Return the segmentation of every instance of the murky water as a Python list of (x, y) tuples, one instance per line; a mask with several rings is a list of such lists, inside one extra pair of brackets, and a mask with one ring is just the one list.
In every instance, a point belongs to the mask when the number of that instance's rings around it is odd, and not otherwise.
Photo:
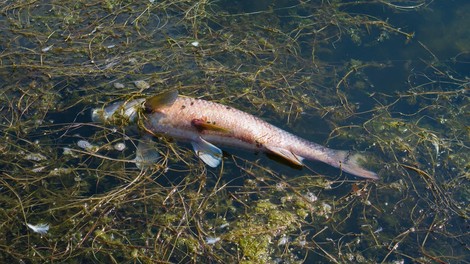
[[(161, 262), (234, 263), (466, 263), (469, 256), (469, 145), (470, 127), (469, 76), (470, 68), (468, 16), (470, 5), (467, 1), (424, 1), (364, 2), (352, 1), (223, 1), (219, 2), (197, 1), (43, 1), (1, 4), (0, 25), (1, 156), (0, 167), (0, 257), (2, 261), (30, 263), (44, 262), (149, 263)], [(181, 94), (216, 101), (249, 112), (297, 135), (332, 148), (360, 151), (367, 155), (366, 166), (379, 174), (380, 181), (365, 181), (318, 162), (307, 162), (307, 167), (298, 170), (263, 155), (225, 148), (223, 166), (213, 169), (206, 166), (195, 156), (189, 144), (163, 138), (153, 139), (161, 158), (154, 166), (138, 169), (133, 162), (143, 131), (124, 119), (111, 126), (91, 121), (91, 109), (120, 101), (149, 96), (177, 88)]]

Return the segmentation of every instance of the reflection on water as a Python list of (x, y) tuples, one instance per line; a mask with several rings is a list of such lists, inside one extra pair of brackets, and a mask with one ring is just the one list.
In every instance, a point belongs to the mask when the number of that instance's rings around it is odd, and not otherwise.
[[(470, 5), (465, 1), (428, 1), (422, 0), (363, 4), (356, 1), (242, 1), (229, 5), (224, 2), (190, 1), (151, 1), (139, 3), (121, 1), (2, 3), (0, 48), (1, 116), (0, 211), (3, 219), (0, 229), (0, 259), (4, 262), (136, 262), (311, 263), (338, 262), (431, 263), (464, 262), (468, 259), (469, 145), (470, 133), (468, 83), (469, 61), (467, 15)], [(128, 127), (124, 118), (119, 126), (96, 124), (91, 119), (92, 108), (150, 95), (175, 88), (185, 95), (212, 100), (244, 110), (310, 140), (333, 148), (365, 151), (369, 155), (368, 166), (378, 172), (381, 179), (373, 182), (360, 180), (321, 163), (309, 162), (306, 168), (296, 170), (261, 155), (225, 148), (223, 167), (216, 169), (208, 168), (197, 159), (188, 145), (163, 138), (154, 141), (161, 158), (153, 166), (137, 169), (134, 160), (142, 132), (136, 127)]]

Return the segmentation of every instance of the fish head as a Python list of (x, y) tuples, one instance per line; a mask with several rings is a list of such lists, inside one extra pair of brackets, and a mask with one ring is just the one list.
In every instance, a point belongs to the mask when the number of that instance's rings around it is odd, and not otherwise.
[(144, 110), (143, 104), (145, 100), (144, 98), (127, 101), (121, 101), (110, 104), (112, 105), (105, 106), (98, 108), (93, 109), (91, 116), (93, 122), (97, 122), (101, 123), (114, 125), (125, 126), (135, 123), (140, 112)]

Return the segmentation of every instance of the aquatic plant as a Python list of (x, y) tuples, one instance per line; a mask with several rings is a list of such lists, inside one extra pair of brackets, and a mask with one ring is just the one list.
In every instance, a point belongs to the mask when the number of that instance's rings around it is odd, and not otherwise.
[[(469, 171), (469, 82), (458, 66), (468, 62), (468, 51), (459, 51), (452, 61), (440, 60), (424, 42), (419, 45), (425, 59), (408, 63), (342, 56), (356, 47), (365, 49), (414, 42), (413, 29), (398, 26), (386, 19), (394, 12), (422, 14), (433, 1), (275, 1), (258, 1), (253, 5), (221, 1), (53, 1), (8, 1), (1, 4), (0, 75), (0, 136), (0, 260), (6, 262), (187, 263), (236, 263), (368, 262), (397, 263), (408, 261), (423, 263), (463, 262), (468, 259)], [(130, 100), (177, 88), (182, 94), (216, 101), (242, 109), (303, 136), (336, 148), (367, 150), (367, 164), (379, 172), (382, 180), (375, 182), (357, 180), (334, 169), (313, 163), (311, 168), (297, 171), (261, 156), (228, 150), (222, 168), (210, 169), (200, 162), (186, 145), (160, 137), (154, 145), (162, 157), (152, 166), (135, 167), (135, 148), (141, 140), (138, 130), (127, 126), (129, 120), (122, 118), (114, 125), (101, 125), (91, 121), (91, 109), (122, 100)], [(406, 72), (407, 82), (400, 88), (389, 87), (384, 72)], [(383, 11), (383, 17), (373, 11), (376, 7)]]

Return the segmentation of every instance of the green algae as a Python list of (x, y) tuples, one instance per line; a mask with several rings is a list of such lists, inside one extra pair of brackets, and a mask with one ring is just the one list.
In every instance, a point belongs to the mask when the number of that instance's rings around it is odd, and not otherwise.
[[(373, 263), (464, 261), (469, 256), (464, 245), (468, 244), (469, 159), (468, 144), (470, 140), (468, 78), (457, 69), (467, 57), (464, 37), (454, 42), (458, 53), (450, 63), (431, 53), (451, 38), (440, 38), (426, 47), (420, 39), (421, 66), (415, 62), (377, 61), (356, 55), (346, 56), (356, 48), (390, 47), (413, 42), (416, 35), (388, 20), (392, 13), (406, 11), (423, 16), (429, 1), (300, 1), (277, 1), (275, 7), (266, 1), (257, 2), (255, 12), (240, 2), (183, 1), (40, 1), (3, 3), (1, 7), (0, 102), (1, 127), (0, 198), (0, 259), (5, 262), (133, 263), (263, 263), (344, 262)], [(206, 168), (185, 145), (161, 139), (156, 143), (163, 158), (153, 167), (140, 171), (131, 162), (139, 135), (127, 127), (129, 120), (119, 116), (114, 127), (91, 123), (91, 108), (149, 95), (176, 88), (184, 95), (213, 100), (250, 112), (288, 130), (332, 147), (368, 151), (366, 165), (379, 172), (381, 180), (377, 182), (358, 181), (333, 169), (314, 163), (300, 172), (274, 163), (262, 156), (236, 153), (224, 157), (224, 167), (216, 170)], [(384, 72), (393, 72), (397, 66), (409, 76), (395, 89), (388, 88)], [(36, 233), (25, 224), (48, 224), (50, 228), (46, 234)], [(465, 29), (454, 20), (447, 35), (465, 35)], [(366, 14), (378, 6), (384, 12), (383, 16)], [(81, 139), (89, 142), (94, 148), (82, 148), (77, 144)], [(127, 147), (121, 152), (112, 147), (120, 141)], [(376, 74), (385, 80), (374, 80)]]
[(242, 252), (243, 256), (241, 263), (269, 263), (273, 261), (270, 258), (269, 246), (270, 244), (270, 237), (267, 235), (259, 235), (257, 236), (248, 236), (244, 237), (239, 240), (239, 245)]

